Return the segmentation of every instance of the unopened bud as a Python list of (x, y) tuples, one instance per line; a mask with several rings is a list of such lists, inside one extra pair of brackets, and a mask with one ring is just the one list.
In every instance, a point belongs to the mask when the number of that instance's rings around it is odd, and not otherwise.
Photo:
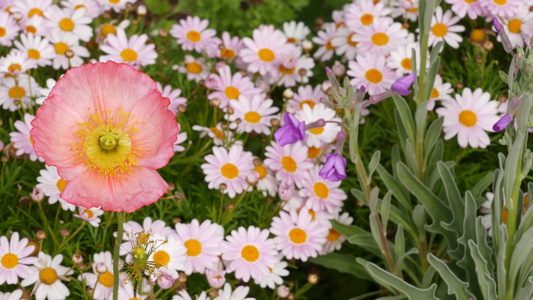
[(104, 19), (110, 19), (111, 17), (111, 13), (108, 11), (107, 11), (103, 13), (102, 16)]
[(503, 103), (507, 102), (508, 98), (507, 95), (503, 94), (499, 96), (498, 99), (499, 102)]
[(280, 298), (287, 298), (289, 295), (290, 291), (289, 287), (288, 287), (284, 285), (280, 285), (277, 289), (277, 296)]
[(309, 274), (307, 279), (309, 283), (313, 285), (317, 284), (319, 280), (319, 276), (318, 275), (314, 273), (311, 273)]
[(298, 70), (299, 75), (301, 76), (305, 76), (307, 74), (307, 70), (303, 68), (302, 68)]
[(283, 98), (288, 99), (292, 99), (294, 95), (294, 93), (292, 89), (288, 88), (284, 90), (282, 94)]
[(68, 237), (70, 235), (71, 231), (67, 228), (63, 228), (60, 230), (60, 234), (64, 237)]
[(219, 185), (219, 190), (224, 191), (227, 189), (227, 185), (223, 183)]
[(491, 51), (494, 47), (494, 46), (493, 42), (492, 42), (488, 40), (483, 43), (483, 48), (488, 51)]
[(321, 25), (325, 23), (323, 22), (325, 22), (323, 18), (319, 17), (315, 19), (315, 24), (320, 26)]
[(479, 55), (479, 54), (475, 56), (475, 60), (477, 63), (481, 63), (483, 60), (483, 59), (482, 55)]
[(169, 64), (169, 60), (167, 59), (162, 59), (161, 63), (163, 64), (161, 65), (165, 65), (165, 66)]
[(95, 271), (99, 274), (105, 274), (107, 271), (108, 270), (106, 264), (102, 262), (98, 263), (97, 263), (95, 267)]
[(19, 199), (19, 204), (22, 206), (27, 206), (29, 205), (31, 201), (29, 197), (24, 196)]
[(185, 113), (187, 111), (187, 107), (184, 105), (179, 105), (178, 108), (178, 112), (181, 113)]
[(13, 15), (14, 20), (18, 22), (23, 18), (23, 15), (19, 12), (15, 12)]
[(339, 61), (335, 61), (334, 65), (332, 66), (332, 70), (333, 74), (337, 77), (343, 77), (346, 71), (346, 67), (340, 62)]
[(88, 296), (92, 296), (94, 293), (94, 289), (90, 287), (88, 288), (87, 288), (86, 292)]
[(258, 158), (254, 158), (253, 161), (254, 166), (257, 167), (261, 165), (262, 165), (262, 160)]
[(302, 47), (305, 52), (310, 52), (313, 48), (313, 44), (312, 42), (308, 40), (304, 40), (302, 43)]
[(329, 93), (331, 89), (332, 84), (331, 83), (329, 80), (325, 80), (322, 84), (321, 88), (324, 93), (329, 94)]
[(43, 201), (44, 199), (44, 195), (43, 191), (39, 188), (38, 187), (34, 187), (31, 193), (30, 192), (30, 197), (34, 202), (39, 203)]
[(162, 38), (166, 38), (168, 35), (168, 31), (164, 29), (160, 29), (159, 32), (159, 36)]
[(174, 224), (181, 223), (181, 219), (178, 217), (173, 217), (172, 219), (172, 223)]
[(286, 298), (290, 300), (295, 300), (296, 298), (294, 293), (290, 293), (288, 297)]
[(249, 185), (256, 185), (258, 181), (259, 178), (259, 174), (257, 172), (253, 172), (245, 178), (247, 179), (246, 180)]
[(233, 203), (229, 203), (225, 205), (224, 208), (224, 209), (229, 210), (233, 210), (235, 206)]
[(209, 291), (208, 296), (209, 294), (209, 298), (210, 296), (212, 300), (213, 299), (217, 298), (219, 294), (217, 289)]
[(275, 118), (272, 118), (270, 121), (270, 122), (273, 127), (277, 127), (281, 124), (280, 123), (279, 119)]
[(31, 239), (30, 238), (27, 244), (27, 247), (34, 246), (34, 249), (32, 253), (30, 253), (30, 256), (37, 256), (39, 252), (39, 245), (35, 240)]
[(227, 107), (227, 114), (231, 115), (234, 114), (234, 109), (230, 107)]
[(128, 10), (132, 10), (133, 8), (133, 4), (129, 2), (127, 2), (126, 5), (126, 9)]
[(74, 265), (78, 265), (82, 263), (83, 263), (83, 257), (79, 254), (74, 254), (72, 258), (72, 262)]
[(212, 101), (210, 102), (212, 106), (216, 107), (220, 107), (219, 106), (221, 102), (220, 99), (216, 98), (212, 99), (214, 100), (210, 100)]
[(82, 263), (78, 265), (79, 270), (82, 271), (86, 270), (87, 269), (87, 265), (84, 263)]
[(73, 50), (69, 49), (65, 51), (65, 55), (67, 58), (71, 58), (74, 57), (75, 53)]
[(42, 230), (39, 230), (38, 232), (37, 230), (36, 237), (39, 240), (45, 240), (47, 236), (46, 232)]
[(464, 88), (464, 84), (460, 82), (459, 82), (457, 83), (456, 84), (456, 89), (463, 89)]
[(185, 273), (181, 272), (179, 274), (178, 281), (182, 283), (185, 283), (186, 282), (188, 277), (187, 276)]
[(139, 5), (137, 8), (137, 15), (142, 17), (146, 15), (147, 13), (147, 9), (145, 5)]
[(214, 74), (210, 74), (206, 79), (204, 82), (205, 87), (209, 90), (214, 90), (217, 86), (217, 81), (216, 77), (218, 77)]

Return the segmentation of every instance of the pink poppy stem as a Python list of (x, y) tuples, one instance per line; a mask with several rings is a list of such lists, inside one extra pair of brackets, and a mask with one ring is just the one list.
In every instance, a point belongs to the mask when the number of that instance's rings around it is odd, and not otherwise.
[(113, 300), (118, 300), (119, 275), (119, 265), (118, 267), (119, 259), (119, 251), (123, 236), (123, 213), (121, 212), (117, 212), (118, 228), (118, 230), (116, 242), (114, 247), (113, 262), (113, 274), (114, 278), (113, 293)]

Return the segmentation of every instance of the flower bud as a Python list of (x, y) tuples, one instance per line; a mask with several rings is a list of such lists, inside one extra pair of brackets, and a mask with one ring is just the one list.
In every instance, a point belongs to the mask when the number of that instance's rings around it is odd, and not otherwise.
[(95, 267), (95, 271), (99, 274), (105, 274), (107, 271), (108, 270), (106, 264), (102, 262), (98, 263), (97, 263)]
[(24, 196), (20, 198), (19, 199), (19, 204), (22, 206), (27, 206), (29, 205), (31, 201), (29, 197)]
[(310, 284), (315, 285), (318, 283), (319, 279), (319, 278), (318, 274), (311, 273), (309, 274), (307, 279)]
[(43, 201), (44, 199), (44, 195), (43, 191), (39, 188), (38, 187), (34, 187), (30, 195), (30, 197), (34, 202), (39, 203)]
[(341, 77), (344, 76), (345, 72), (346, 72), (346, 68), (343, 64), (338, 61), (335, 61), (334, 65), (332, 67), (333, 74), (337, 77)]
[(220, 103), (221, 103), (220, 99), (216, 98), (215, 98), (213, 99), (212, 99), (210, 103), (211, 103), (211, 105), (215, 107), (219, 107)]
[(79, 254), (74, 254), (72, 258), (72, 262), (74, 265), (78, 265), (82, 263), (83, 263), (83, 257)]
[(281, 124), (280, 123), (279, 119), (275, 118), (272, 118), (270, 121), (270, 122), (273, 127), (277, 127)]
[(36, 237), (38, 240), (42, 240), (46, 239), (47, 235), (45, 231), (41, 230), (40, 230), (36, 233)]
[(290, 291), (289, 287), (288, 287), (284, 285), (280, 285), (277, 289), (277, 296), (280, 298), (287, 298), (289, 295)]
[(75, 53), (73, 50), (69, 49), (65, 51), (65, 55), (67, 58), (71, 58), (74, 57)]
[(205, 87), (210, 90), (214, 90), (216, 88), (217, 84), (216, 75), (214, 74), (209, 74), (205, 81), (204, 82)]
[(181, 272), (179, 274), (178, 281), (182, 283), (185, 283), (187, 280), (187, 275), (185, 273)]
[(187, 107), (184, 105), (179, 105), (178, 108), (178, 112), (181, 113), (185, 113), (187, 111)]
[(139, 5), (137, 8), (137, 15), (138, 15), (142, 17), (146, 15), (147, 13), (147, 9), (145, 5)]
[(283, 98), (288, 99), (292, 99), (294, 95), (294, 93), (292, 89), (288, 88), (284, 90), (282, 94)]
[(67, 228), (63, 228), (60, 230), (60, 234), (64, 237), (68, 237), (70, 234), (71, 233), (69, 229)]
[(157, 280), (157, 285), (162, 289), (167, 289), (171, 288), (174, 284), (175, 283), (175, 279), (173, 279), (171, 275), (166, 274), (163, 271)]
[(304, 40), (302, 43), (302, 47), (305, 52), (310, 52), (313, 48), (313, 44), (312, 42), (308, 40)]
[(159, 32), (159, 36), (162, 38), (166, 38), (168, 35), (168, 31), (164, 29), (160, 29)]
[(258, 181), (259, 177), (259, 174), (257, 172), (253, 172), (247, 176), (246, 179), (247, 183), (250, 185), (256, 185)]
[(295, 192), (295, 189), (293, 184), (286, 181), (282, 181), (278, 189), (278, 194), (280, 199), (284, 201), (289, 201), (293, 196)]

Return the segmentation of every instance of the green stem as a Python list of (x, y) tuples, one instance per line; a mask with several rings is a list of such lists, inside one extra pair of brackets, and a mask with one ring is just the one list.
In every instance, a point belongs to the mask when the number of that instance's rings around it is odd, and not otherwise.
[(70, 235), (69, 236), (69, 237), (62, 242), (59, 246), (55, 253), (61, 253), (61, 252), (67, 243), (83, 229), (87, 222), (85, 221), (83, 221), (81, 226), (79, 226), (75, 232)]
[(123, 236), (123, 213), (121, 212), (117, 212), (118, 228), (117, 238), (115, 246), (114, 245), (113, 264), (114, 283), (113, 290), (113, 300), (118, 300), (119, 275), (119, 265), (118, 267), (119, 259), (119, 251)]

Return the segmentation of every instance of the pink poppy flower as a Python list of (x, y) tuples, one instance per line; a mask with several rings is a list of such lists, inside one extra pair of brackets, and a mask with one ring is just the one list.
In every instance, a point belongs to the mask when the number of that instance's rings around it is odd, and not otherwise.
[(132, 212), (143, 206), (148, 205), (158, 200), (168, 190), (168, 185), (155, 170), (166, 165), (174, 153), (173, 144), (179, 131), (174, 114), (167, 109), (170, 103), (169, 98), (164, 98), (158, 90), (155, 82), (148, 76), (128, 65), (110, 62), (92, 64), (70, 69), (56, 84), (43, 104), (38, 110), (30, 134), (34, 141), (34, 149), (38, 156), (42, 156), (48, 165), (57, 167), (59, 175), (68, 182), (59, 197), (72, 204), (89, 208), (100, 206), (107, 211), (121, 211)]

